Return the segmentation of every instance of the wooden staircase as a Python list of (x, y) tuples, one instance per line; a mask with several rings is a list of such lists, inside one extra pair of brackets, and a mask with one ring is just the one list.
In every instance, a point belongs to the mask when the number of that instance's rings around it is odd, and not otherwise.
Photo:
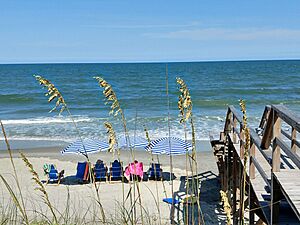
[[(300, 158), (298, 154), (298, 149), (300, 145), (297, 139), (297, 135), (300, 131), (300, 118), (280, 104), (279, 105), (266, 106), (259, 125), (257, 129), (250, 129), (250, 139), (251, 137), (250, 149), (245, 149), (245, 136), (242, 129), (243, 123), (241, 115), (233, 106), (229, 106), (227, 113), (224, 129), (217, 140), (210, 138), (219, 171), (220, 180), (222, 189), (226, 192), (230, 201), (232, 209), (232, 220), (233, 224), (241, 224), (241, 218), (242, 214), (240, 204), (243, 200), (245, 203), (245, 213), (249, 224), (300, 224)], [(246, 179), (247, 183), (245, 197), (241, 189), (244, 167), (246, 168), (247, 174)], [(245, 153), (248, 153), (248, 163), (244, 166), (244, 159)]]

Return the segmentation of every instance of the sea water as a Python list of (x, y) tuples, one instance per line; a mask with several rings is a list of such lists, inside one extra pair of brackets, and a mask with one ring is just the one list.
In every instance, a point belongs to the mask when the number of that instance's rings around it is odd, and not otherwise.
[[(144, 126), (148, 129), (150, 137), (153, 139), (169, 135), (169, 126), (171, 136), (184, 138), (184, 127), (179, 122), (177, 103), (179, 94), (176, 82), (176, 77), (181, 77), (187, 84), (192, 98), (194, 119), (197, 140), (208, 140), (210, 134), (216, 136), (223, 130), (228, 105), (234, 105), (239, 111), (239, 99), (245, 99), (250, 126), (257, 127), (266, 104), (283, 104), (292, 110), (300, 113), (300, 61), (294, 60), (285, 61), (245, 61), (223, 62), (143, 63), (126, 63), (104, 64), (99, 63), (87, 64), (44, 64), (0, 65), (0, 116), (10, 140), (26, 140), (27, 146), (31, 143), (45, 141), (54, 145), (58, 141), (70, 142), (79, 138), (79, 136), (107, 140), (106, 130), (103, 124), (106, 120), (112, 123), (117, 134), (122, 136), (123, 130), (122, 121), (119, 116), (115, 117), (109, 115), (109, 105), (105, 105), (102, 91), (94, 77), (99, 75), (112, 85), (125, 115), (128, 128), (130, 135), (137, 135), (145, 137)], [(32, 75), (42, 75), (51, 81), (61, 92), (78, 127), (77, 131), (69, 115), (64, 111), (61, 116), (56, 112), (49, 113), (55, 102), (47, 103), (46, 90), (41, 87)], [(191, 130), (188, 125), (187, 131), (189, 140), (191, 138)], [(166, 66), (169, 72), (166, 77)], [(166, 89), (168, 81), (168, 96)]]

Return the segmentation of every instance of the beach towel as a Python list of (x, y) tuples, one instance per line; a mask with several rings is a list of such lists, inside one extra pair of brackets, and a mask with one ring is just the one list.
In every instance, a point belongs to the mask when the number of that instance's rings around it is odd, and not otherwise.
[(136, 175), (140, 177), (142, 180), (143, 178), (143, 163), (141, 162), (137, 162), (137, 161), (133, 163), (131, 163), (126, 167), (125, 171), (124, 175), (125, 174), (126, 179), (128, 179), (129, 180), (131, 175)]
[(46, 164), (43, 165), (44, 175), (48, 175), (51, 169), (51, 164), (44, 163)]

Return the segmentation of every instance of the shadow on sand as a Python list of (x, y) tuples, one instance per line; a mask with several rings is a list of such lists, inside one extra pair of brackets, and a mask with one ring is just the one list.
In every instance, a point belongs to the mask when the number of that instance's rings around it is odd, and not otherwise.
[[(68, 176), (64, 177), (60, 184), (61, 185), (77, 185), (86, 184), (79, 181), (81, 180), (75, 176), (77, 175), (70, 175), (72, 176)], [(162, 179), (168, 181), (176, 179), (176, 177), (173, 172), (171, 175), (169, 172), (163, 172), (162, 175)], [(148, 175), (145, 173), (144, 172), (143, 181), (148, 181)], [(105, 179), (101, 179), (103, 180), (97, 180), (97, 182), (105, 182)], [(44, 183), (46, 183), (46, 180), (41, 181)], [(125, 184), (127, 180), (128, 183), (127, 179), (124, 179)], [(50, 184), (58, 184), (56, 183), (47, 183)]]
[[(196, 175), (193, 177), (188, 177), (188, 180), (184, 175), (180, 179), (180, 184), (179, 189), (175, 192), (173, 197), (182, 203), (171, 205), (170, 220), (172, 224), (189, 224), (193, 225), (200, 224), (199, 221), (203, 224), (205, 223), (201, 222), (204, 220), (206, 225), (225, 224), (226, 219), (223, 215), (221, 205), (219, 204), (220, 196), (219, 192), (220, 188), (218, 176), (211, 171), (207, 171)], [(197, 203), (193, 204), (192, 203), (188, 204), (182, 202), (184, 197), (188, 194), (192, 194), (192, 186), (199, 190), (200, 194), (200, 210)], [(196, 182), (192, 183), (192, 178), (196, 179)], [(200, 187), (194, 187), (198, 183)], [(189, 187), (187, 192), (187, 186)]]

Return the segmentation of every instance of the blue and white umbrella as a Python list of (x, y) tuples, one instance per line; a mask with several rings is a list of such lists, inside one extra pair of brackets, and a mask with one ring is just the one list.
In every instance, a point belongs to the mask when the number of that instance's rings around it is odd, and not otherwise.
[(83, 141), (79, 140), (76, 141), (70, 144), (65, 148), (61, 151), (61, 154), (70, 154), (68, 153), (77, 154), (81, 154), (87, 156), (87, 154), (98, 153), (96, 152), (104, 151), (108, 150), (109, 146), (108, 143), (97, 140), (89, 139), (84, 139)]
[(131, 136), (128, 138), (127, 139), (124, 135), (119, 138), (118, 139), (118, 147), (121, 148), (129, 148), (131, 146), (133, 148), (143, 148), (147, 146), (148, 145), (148, 141), (146, 139), (139, 136)]
[(177, 155), (182, 155), (187, 153), (185, 152), (192, 150), (192, 145), (189, 143), (179, 138), (173, 137), (164, 137), (150, 142), (150, 145), (146, 146), (145, 149), (145, 150), (153, 152), (151, 153), (154, 154), (158, 154)]

